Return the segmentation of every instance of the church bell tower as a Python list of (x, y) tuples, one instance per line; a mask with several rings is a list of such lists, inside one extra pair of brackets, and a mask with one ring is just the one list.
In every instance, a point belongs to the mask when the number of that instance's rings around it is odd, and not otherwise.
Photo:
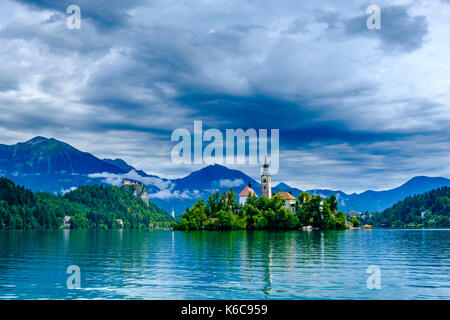
[(266, 198), (271, 199), (272, 195), (271, 186), (271, 179), (269, 171), (269, 165), (267, 161), (267, 155), (265, 158), (265, 162), (263, 166), (263, 171), (261, 177), (261, 196), (265, 196)]

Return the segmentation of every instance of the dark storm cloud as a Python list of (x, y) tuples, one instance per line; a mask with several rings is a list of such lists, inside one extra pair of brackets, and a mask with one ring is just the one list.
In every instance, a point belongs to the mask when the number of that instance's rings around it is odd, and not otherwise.
[[(447, 82), (448, 73), (439, 58), (429, 60), (430, 50), (436, 56), (446, 51), (436, 39), (429, 48), (427, 41), (434, 20), (429, 16), (440, 11), (414, 6), (381, 5), (382, 30), (366, 30), (366, 1), (358, 3), (326, 1), (302, 3), (294, 1), (249, 1), (209, 2), (193, 0), (186, 3), (174, 1), (32, 1), (18, 0), (20, 14), (0, 25), (0, 98), (2, 138), (12, 142), (31, 135), (53, 136), (105, 157), (123, 157), (136, 167), (164, 176), (187, 174), (193, 167), (176, 167), (170, 163), (170, 134), (176, 127), (192, 130), (193, 120), (203, 120), (203, 128), (280, 129), (281, 163), (277, 179), (291, 182), (298, 187), (331, 187), (352, 190), (382, 187), (404, 181), (414, 173), (444, 175), (450, 171), (446, 164), (449, 142), (440, 138), (449, 135)], [(67, 6), (73, 4), (81, 6), (82, 30), (69, 30), (65, 27)], [(379, 181), (380, 175), (391, 178)], [(101, 135), (103, 144), (96, 143)]]
[(407, 135), (396, 133), (382, 133), (352, 130), (346, 127), (341, 122), (320, 122), (316, 124), (309, 123), (296, 129), (290, 130), (283, 130), (280, 138), (282, 146), (285, 146), (289, 149), (294, 148), (297, 146), (304, 146), (313, 143), (321, 142), (323, 144), (331, 145), (343, 143), (347, 143), (350, 145), (355, 145), (367, 143), (375, 143), (379, 141), (395, 141), (405, 137)]
[(422, 47), (428, 32), (428, 23), (425, 15), (417, 15), (413, 16), (408, 13), (409, 6), (393, 6), (385, 7), (381, 6), (381, 30), (369, 30), (366, 25), (367, 15), (358, 16), (348, 20), (345, 24), (345, 28), (348, 35), (357, 35), (367, 37), (377, 37), (380, 41), (380, 45), (383, 50), (389, 52), (395, 50), (407, 52), (413, 51)]
[[(190, 106), (193, 111), (193, 116), (199, 118), (206, 117), (210, 117), (214, 119), (220, 119), (223, 127), (231, 128), (235, 127), (244, 128), (277, 128), (281, 127), (285, 128), (302, 126), (315, 117), (315, 112), (302, 109), (299, 105), (286, 101), (281, 100), (266, 96), (239, 97), (227, 95), (220, 95), (193, 94), (182, 96), (178, 99), (182, 105)], [(296, 120), (294, 123), (292, 119)]]

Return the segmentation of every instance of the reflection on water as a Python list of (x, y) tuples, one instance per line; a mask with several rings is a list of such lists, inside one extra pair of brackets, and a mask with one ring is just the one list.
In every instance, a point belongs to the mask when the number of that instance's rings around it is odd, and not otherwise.
[[(131, 230), (79, 231), (62, 230), (25, 232), (21, 231), (0, 232), (0, 299), (76, 299), (80, 298), (121, 299), (450, 299), (450, 230), (398, 230), (376, 229), (370, 230), (303, 232), (236, 231), (230, 232), (180, 232)], [(366, 270), (369, 265), (378, 265), (381, 269), (381, 290), (369, 290), (366, 285), (367, 275)], [(78, 265), (81, 270), (81, 290), (69, 290), (66, 286), (67, 277), (66, 270), (69, 265)]]

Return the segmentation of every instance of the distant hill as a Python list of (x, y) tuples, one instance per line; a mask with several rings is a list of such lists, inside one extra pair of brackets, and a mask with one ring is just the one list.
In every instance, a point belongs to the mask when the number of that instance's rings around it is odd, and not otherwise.
[(118, 168), (124, 171), (125, 172), (129, 172), (133, 170), (137, 172), (140, 176), (145, 177), (158, 177), (154, 175), (150, 175), (145, 172), (141, 170), (139, 170), (128, 164), (128, 163), (121, 159), (103, 159), (103, 162), (105, 162)]
[(217, 190), (223, 193), (231, 188), (238, 194), (250, 181), (255, 191), (259, 194), (260, 184), (255, 180), (239, 170), (234, 170), (217, 164), (208, 166), (194, 172), (183, 178), (171, 180), (174, 186), (172, 190), (172, 196), (167, 198), (156, 198), (152, 199), (157, 205), (169, 212), (174, 209), (176, 214), (181, 215), (184, 210), (191, 207), (198, 198), (205, 198)]
[(413, 178), (404, 184), (397, 188), (384, 191), (366, 191), (360, 194), (351, 196), (349, 200), (351, 206), (353, 210), (362, 211), (381, 211), (391, 206), (396, 202), (405, 198), (406, 197), (426, 192), (441, 187), (450, 186), (450, 180), (445, 178), (420, 176)]
[(103, 172), (107, 172), (115, 174), (124, 174), (126, 171), (116, 166), (103, 161), (88, 153), (80, 151), (73, 147), (65, 143), (52, 138), (36, 137), (25, 142), (21, 142), (14, 145), (0, 145), (0, 176), (8, 178), (20, 185), (24, 185), (28, 188), (34, 191), (39, 191), (60, 192), (78, 185), (101, 183), (98, 179), (89, 178), (88, 174)]
[(124, 161), (125, 160), (119, 159), (105, 159), (107, 158), (103, 159), (103, 162), (105, 162), (124, 171), (124, 172), (128, 172), (132, 170), (136, 170), (135, 168)]
[[(151, 175), (135, 168), (121, 159), (100, 159), (89, 153), (83, 152), (65, 143), (52, 138), (36, 137), (30, 140), (12, 145), (0, 145), (0, 175), (9, 179), (34, 191), (46, 191), (56, 193), (64, 193), (78, 186), (96, 184), (100, 185), (121, 184), (124, 178), (144, 182), (150, 194), (150, 199), (156, 204), (170, 213), (174, 208), (176, 214), (180, 215), (186, 208), (191, 207), (198, 198), (206, 198), (211, 193), (217, 190), (223, 192), (231, 187), (237, 195), (250, 180), (253, 188), (259, 196), (260, 190), (259, 177), (253, 178), (238, 170), (233, 170), (221, 165), (210, 165), (179, 179), (170, 180)], [(317, 189), (305, 190), (311, 194), (317, 194), (327, 198), (334, 193), (337, 197), (340, 209), (344, 211), (382, 211), (405, 197), (450, 185), (450, 179), (419, 176), (413, 178), (399, 187), (393, 189), (381, 191), (368, 191), (358, 194), (348, 194), (339, 190)], [(272, 188), (273, 194), (282, 191), (291, 191), (295, 198), (301, 193), (301, 189), (293, 187), (282, 182)], [(107, 179), (108, 174), (112, 179)]]
[[(365, 220), (362, 221), (375, 226), (398, 227), (450, 227), (450, 187), (444, 187), (413, 196), (408, 196), (403, 200), (396, 203), (391, 207), (379, 213), (364, 215)], [(423, 180), (421, 176), (419, 180)]]
[[(180, 214), (187, 208), (193, 205), (197, 197), (206, 198), (214, 189), (223, 192), (231, 187), (237, 195), (250, 180), (252, 183), (252, 187), (259, 196), (260, 192), (260, 184), (254, 179), (238, 170), (232, 170), (218, 164), (208, 166), (192, 173), (186, 177), (181, 179), (171, 180), (175, 185), (174, 189), (184, 196), (175, 197), (168, 199), (153, 199), (157, 204), (169, 212), (173, 209)], [(415, 177), (410, 180), (398, 188), (382, 191), (368, 191), (358, 194), (357, 193), (349, 194), (339, 190), (317, 189), (304, 190), (309, 193), (320, 195), (324, 197), (328, 197), (333, 194), (337, 196), (339, 204), (339, 208), (344, 211), (349, 211), (353, 210), (362, 212), (369, 211), (373, 212), (377, 211), (381, 211), (391, 206), (396, 202), (406, 197), (441, 187), (446, 186), (450, 186), (450, 180), (445, 178), (421, 177)], [(280, 183), (272, 188), (273, 194), (282, 191), (291, 191), (296, 198), (303, 190), (290, 186), (285, 183)], [(231, 182), (242, 181), (242, 184), (238, 185)]]
[(173, 220), (167, 213), (150, 202), (148, 204), (134, 194), (133, 190), (123, 187), (83, 186), (63, 195), (55, 195), (48, 193), (39, 193), (35, 194), (5, 178), (0, 178), (0, 230), (9, 229), (23, 229), (27, 230), (38, 229), (57, 229), (63, 224), (65, 215), (70, 217), (70, 227), (75, 229), (98, 228), (102, 229), (119, 228), (117, 219), (122, 219), (124, 228), (149, 228), (150, 223), (168, 227)]
[(14, 145), (0, 145), (0, 171), (21, 174), (37, 174), (41, 175), (62, 174), (86, 174), (100, 172), (122, 173), (126, 171), (115, 166), (105, 162), (88, 153), (82, 152), (65, 143), (52, 138), (48, 139), (43, 137), (37, 137), (22, 143), (18, 143)]
[[(339, 202), (339, 206), (342, 210), (347, 211), (353, 210), (362, 212), (369, 211), (373, 212), (378, 211), (382, 211), (391, 206), (398, 201), (404, 199), (405, 197), (423, 193), (430, 190), (436, 189), (441, 187), (450, 186), (450, 179), (438, 177), (431, 177), (419, 176), (411, 179), (407, 182), (399, 187), (392, 189), (381, 191), (373, 191), (371, 190), (360, 193), (347, 194), (341, 191), (324, 190), (322, 189), (306, 190), (311, 194), (319, 194), (327, 197), (334, 193), (337, 197)], [(301, 190), (289, 187), (288, 185), (282, 185), (282, 190), (287, 192), (290, 188), (294, 190), (293, 194), (297, 197)], [(277, 186), (279, 189), (280, 185)]]
[[(0, 144), (0, 175), (9, 179), (20, 185), (24, 185), (33, 191), (44, 191), (56, 193), (65, 192), (77, 186), (98, 184), (109, 185), (100, 178), (93, 177), (92, 174), (107, 173), (118, 175), (123, 175), (133, 170), (141, 177), (157, 177), (155, 176), (146, 174), (144, 171), (136, 169), (121, 159), (100, 159), (89, 153), (80, 151), (66, 143), (57, 140), (53, 138), (47, 138), (39, 136), (30, 140), (12, 145), (6, 145)], [(158, 189), (150, 186), (149, 191), (153, 192)]]
[(175, 183), (178, 190), (191, 190), (194, 188), (198, 190), (203, 190), (211, 188), (228, 189), (231, 187), (241, 187), (241, 189), (251, 181), (255, 191), (260, 188), (260, 184), (255, 180), (242, 172), (238, 170), (233, 170), (221, 165), (215, 164), (203, 168), (190, 174), (184, 178), (172, 180)]

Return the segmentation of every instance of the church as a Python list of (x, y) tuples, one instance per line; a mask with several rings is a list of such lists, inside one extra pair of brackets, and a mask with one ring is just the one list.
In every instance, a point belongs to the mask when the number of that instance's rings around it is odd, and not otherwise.
[[(271, 200), (272, 196), (271, 179), (269, 169), (269, 165), (267, 161), (267, 156), (265, 162), (263, 166), (263, 171), (261, 175), (261, 195)], [(281, 191), (276, 194), (279, 196), (285, 201), (284, 207), (295, 214), (296, 210), (296, 198), (288, 192)], [(252, 187), (251, 180), (249, 183), (238, 195), (239, 199), (239, 204), (244, 205), (246, 204), (247, 198), (251, 195), (256, 196), (256, 194)]]

